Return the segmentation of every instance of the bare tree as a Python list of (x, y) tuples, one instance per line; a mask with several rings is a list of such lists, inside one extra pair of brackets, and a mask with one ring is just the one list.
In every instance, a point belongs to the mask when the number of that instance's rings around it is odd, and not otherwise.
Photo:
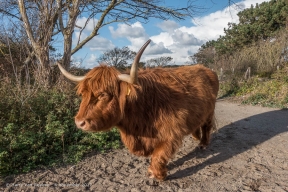
[(25, 59), (27, 55), (27, 50), (29, 50), (29, 44), (27, 44), (27, 38), (24, 38), (21, 33), (17, 33), (17, 29), (16, 31), (11, 25), (10, 28), (6, 28), (0, 24), (2, 30), (0, 33), (0, 78), (2, 83), (4, 80), (4, 83), (0, 85), (8, 85), (13, 82), (13, 89), (9, 89), (10, 93), (13, 93), (15, 100), (19, 101), (22, 105), (37, 91), (39, 87), (39, 83), (33, 80), (31, 80), (31, 76), (34, 71), (30, 69), (34, 67), (32, 62), (26, 63)]
[(124, 69), (128, 66), (129, 62), (127, 61), (131, 60), (132, 61), (136, 54), (137, 53), (132, 51), (127, 47), (120, 48), (116, 47), (114, 49), (106, 51), (104, 54), (99, 57), (98, 62), (101, 63), (106, 63), (119, 69)]
[[(54, 26), (57, 19), (57, 11), (50, 8), (53, 6), (54, 2), (51, 0), (42, 1), (38, 3), (30, 2), (24, 3), (24, 0), (18, 0), (19, 11), (21, 18), (24, 27), (28, 37), (33, 48), (33, 51), (39, 61), (41, 66), (47, 69), (49, 64), (49, 44), (53, 35)], [(40, 12), (31, 11), (26, 9), (27, 6), (35, 7)], [(37, 20), (34, 23), (33, 20)], [(36, 22), (36, 27), (35, 25)]]
[(170, 63), (173, 59), (172, 57), (166, 56), (162, 56), (164, 57), (154, 58), (156, 59), (151, 59), (146, 61), (146, 66), (152, 66), (159, 67), (163, 67), (170, 64)]
[(211, 67), (215, 64), (214, 61), (216, 57), (216, 52), (214, 46), (210, 46), (212, 47), (204, 48), (200, 48), (196, 54), (189, 56), (189, 58), (192, 62), (194, 64), (199, 63), (203, 64), (207, 67)]
[[(185, 7), (173, 7), (165, 5), (165, 0), (143, 0), (139, 1), (131, 0), (43, 0), (39, 1), (31, 0), (14, 0), (6, 1), (0, 0), (0, 14), (4, 17), (10, 19), (11, 22), (20, 21), (25, 30), (32, 48), (29, 55), (27, 61), (35, 55), (42, 69), (49, 70), (50, 64), (50, 51), (53, 41), (54, 36), (63, 40), (63, 45), (64, 49), (61, 60), (65, 68), (69, 68), (71, 56), (79, 50), (94, 37), (99, 35), (99, 29), (112, 23), (119, 22), (127, 23), (133, 21), (148, 22), (150, 18), (156, 18), (165, 20), (170, 18), (179, 19), (183, 19), (187, 17), (193, 17), (196, 12), (200, 8), (195, 6), (194, 1), (188, 1)], [(80, 35), (76, 45), (72, 48), (72, 39), (74, 30), (76, 26), (76, 21), (83, 13), (87, 18), (84, 26), (80, 27)], [(92, 32), (86, 37), (80, 39), (83, 30), (88, 26), (88, 22), (96, 17), (97, 21)]]

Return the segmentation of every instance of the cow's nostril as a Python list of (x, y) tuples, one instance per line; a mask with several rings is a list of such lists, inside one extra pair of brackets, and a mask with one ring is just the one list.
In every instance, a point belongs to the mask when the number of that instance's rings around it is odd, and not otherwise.
[(82, 123), (81, 121), (79, 125), (81, 126), (79, 127), (84, 127), (86, 123), (84, 122), (86, 121), (82, 121)]
[(78, 128), (82, 128), (85, 127), (86, 123), (85, 120), (81, 121), (75, 120), (75, 123)]

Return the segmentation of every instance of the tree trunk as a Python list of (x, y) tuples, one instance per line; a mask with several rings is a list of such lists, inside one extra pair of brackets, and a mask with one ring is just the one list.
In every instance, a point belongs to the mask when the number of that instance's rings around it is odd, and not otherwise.
[(72, 34), (65, 34), (64, 37), (64, 42), (65, 40), (64, 47), (64, 51), (62, 59), (62, 64), (64, 68), (68, 69), (70, 68), (71, 60), (71, 55), (72, 39)]

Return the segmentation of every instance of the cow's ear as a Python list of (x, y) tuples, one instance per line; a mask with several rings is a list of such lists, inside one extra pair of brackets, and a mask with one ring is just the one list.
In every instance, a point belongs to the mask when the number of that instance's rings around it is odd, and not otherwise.
[(121, 113), (121, 116), (124, 117), (124, 109), (126, 104), (127, 94), (127, 87), (128, 83), (121, 81), (120, 84), (119, 95), (118, 100), (119, 98), (119, 105)]
[(127, 92), (128, 94), (129, 84), (126, 82), (122, 81), (121, 80), (120, 84), (119, 88), (120, 86), (119, 93), (119, 98), (126, 98)]
[(136, 93), (135, 86), (132, 84), (125, 82), (121, 82), (120, 85), (120, 96), (124, 96), (127, 97), (127, 96), (131, 99), (135, 98), (136, 96), (137, 98)]

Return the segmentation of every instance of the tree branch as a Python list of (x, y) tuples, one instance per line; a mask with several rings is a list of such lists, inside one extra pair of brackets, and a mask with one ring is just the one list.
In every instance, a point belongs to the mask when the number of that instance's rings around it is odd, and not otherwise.
[(64, 31), (64, 28), (62, 14), (62, 1), (61, 0), (57, 0), (57, 5), (58, 17), (60, 30), (62, 33), (63, 35)]
[(0, 12), (12, 17), (17, 18), (19, 20), (21, 20), (21, 18), (14, 14), (10, 13), (10, 12), (0, 8)]
[(101, 27), (104, 21), (104, 19), (106, 16), (114, 7), (124, 1), (122, 0), (117, 2), (117, 0), (112, 0), (108, 7), (105, 9), (100, 18), (98, 21), (97, 25), (94, 28), (90, 35), (86, 38), (74, 48), (71, 52), (72, 55), (80, 49), (89, 41), (98, 34), (98, 31)]
[(35, 41), (31, 28), (31, 25), (30, 24), (27, 16), (25, 7), (24, 2), (23, 0), (18, 0), (18, 3), (21, 16), (24, 23), (24, 27), (26, 31), (27, 35), (31, 42), (33, 47), (35, 48), (39, 47), (38, 46)]

